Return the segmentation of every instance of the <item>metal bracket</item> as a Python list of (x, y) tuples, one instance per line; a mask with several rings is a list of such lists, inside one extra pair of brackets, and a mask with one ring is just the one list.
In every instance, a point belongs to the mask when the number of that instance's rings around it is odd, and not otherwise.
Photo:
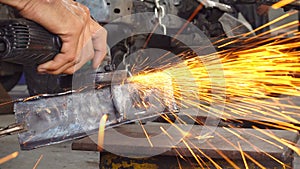
[(7, 135), (12, 135), (20, 133), (27, 131), (26, 126), (24, 123), (13, 123), (15, 124), (11, 124), (4, 128), (0, 128), (0, 137), (9, 136)]

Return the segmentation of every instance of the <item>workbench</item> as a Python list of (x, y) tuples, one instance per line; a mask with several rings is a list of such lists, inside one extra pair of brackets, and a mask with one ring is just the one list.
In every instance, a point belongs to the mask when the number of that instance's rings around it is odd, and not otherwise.
[[(118, 127), (114, 129), (108, 129), (105, 133), (103, 148), (100, 152), (100, 157), (99, 168), (104, 169), (113, 168), (128, 168), (139, 169), (137, 168), (153, 169), (157, 168), (161, 169), (180, 168), (186, 169), (193, 168), (217, 168), (216, 166), (223, 168), (235, 168), (233, 167), (245, 168), (243, 157), (240, 149), (242, 149), (246, 157), (246, 161), (249, 168), (259, 168), (263, 166), (267, 168), (281, 168), (293, 166), (294, 153), (290, 148), (274, 139), (269, 137), (261, 132), (253, 129), (241, 128), (230, 129), (230, 133), (228, 129), (221, 127), (214, 128), (212, 125), (210, 129), (215, 130), (212, 136), (203, 142), (199, 141), (199, 139), (195, 138), (195, 134), (202, 130), (203, 126), (197, 125), (193, 125), (190, 132), (192, 135), (185, 137), (184, 141), (180, 141), (175, 147), (162, 147), (160, 142), (152, 142), (153, 146), (150, 146), (148, 141), (132, 142), (124, 140), (120, 140), (119, 134), (137, 138), (145, 137), (145, 133), (142, 127), (136, 124), (130, 124)], [(89, 151), (100, 151), (95, 141), (96, 135), (94, 135), (80, 140), (74, 141), (72, 145), (72, 150)], [(275, 130), (264, 130), (264, 132), (272, 133), (279, 138), (284, 139), (290, 142), (297, 143), (299, 136), (297, 131)], [(149, 135), (151, 141), (151, 137), (162, 133), (161, 127), (167, 129), (171, 124), (159, 123), (155, 123), (151, 122), (143, 126)], [(159, 154), (154, 156), (148, 156), (162, 150), (165, 150), (163, 154)], [(194, 156), (200, 157), (200, 163), (195, 160)], [(180, 135), (180, 132), (171, 134)], [(190, 147), (186, 146), (187, 143)], [(237, 133), (238, 135), (232, 134)]]
[[(282, 114), (275, 113), (270, 109), (264, 109), (265, 104), (271, 103), (275, 100), (268, 99), (261, 102), (259, 100), (255, 106), (260, 111), (251, 111), (246, 114), (240, 113), (230, 112), (230, 105), (234, 106), (243, 105), (243, 103), (229, 101), (224, 108), (224, 114), (217, 115), (208, 117), (207, 113), (203, 111), (197, 111), (189, 109), (181, 110), (178, 115), (179, 123), (183, 121), (191, 128), (188, 135), (181, 140), (174, 146), (169, 147), (165, 145), (166, 140), (152, 140), (150, 138), (163, 133), (161, 128), (166, 129), (172, 125), (158, 120), (154, 122), (148, 122), (143, 126), (136, 124), (123, 125), (114, 129), (107, 129), (105, 133), (103, 149), (99, 150), (96, 141), (96, 135), (72, 142), (72, 149), (82, 151), (100, 151), (100, 157), (99, 168), (103, 169), (118, 168), (131, 168), (136, 169), (141, 168), (150, 169), (154, 168), (165, 169), (213, 168), (246, 168), (245, 164), (250, 168), (299, 168), (300, 163), (297, 154), (293, 151), (293, 147), (289, 145), (278, 141), (283, 140), (295, 146), (296, 150), (299, 149), (299, 131), (293, 130), (285, 130), (275, 127), (260, 126), (265, 123), (273, 124), (282, 123), (299, 125), (300, 117), (299, 111), (300, 101), (299, 97), (289, 96), (283, 96), (276, 98), (276, 104), (289, 105), (294, 105), (290, 107), (275, 106), (274, 109)], [(136, 138), (145, 138), (145, 131), (149, 135), (151, 143), (145, 139), (143, 141), (127, 140), (121, 139), (120, 134)], [(207, 135), (207, 139), (202, 140), (196, 137), (204, 128), (213, 131), (212, 134)], [(173, 133), (172, 137), (180, 136), (180, 131)], [(252, 126), (259, 126), (259, 129), (252, 128)], [(156, 153), (162, 151), (161, 155)], [(209, 123), (206, 121), (209, 117)], [(205, 124), (205, 126), (196, 124)], [(153, 154), (157, 155), (151, 156)]]

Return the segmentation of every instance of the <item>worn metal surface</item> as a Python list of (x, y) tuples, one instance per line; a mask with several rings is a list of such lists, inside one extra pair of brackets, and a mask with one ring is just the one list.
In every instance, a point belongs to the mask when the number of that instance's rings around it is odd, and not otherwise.
[(93, 132), (93, 130), (97, 130), (99, 122), (103, 114), (109, 114), (110, 119), (107, 124), (115, 123), (115, 111), (111, 99), (107, 99), (110, 95), (110, 88), (105, 88), (96, 92), (94, 91), (89, 91), (81, 93), (67, 95), (56, 97), (44, 98), (39, 100), (15, 103), (15, 114), (17, 123), (26, 123), (28, 131), (24, 133), (19, 133), (19, 142), (22, 149), (32, 149), (40, 146), (52, 144), (81, 137)]
[[(199, 150), (211, 158), (218, 159), (224, 159), (218, 152), (222, 152), (226, 156), (233, 160), (242, 160), (242, 157), (238, 148), (237, 149), (239, 143), (243, 151), (256, 160), (262, 163), (270, 161), (275, 161), (269, 158), (268, 154), (284, 162), (290, 162), (292, 155), (292, 150), (285, 145), (272, 138), (271, 138), (257, 130), (251, 129), (245, 129), (239, 128), (229, 129), (233, 132), (236, 133), (241, 137), (238, 137), (224, 128), (218, 127), (210, 138), (203, 142), (196, 138), (201, 131), (207, 129), (214, 129), (211, 127), (206, 127), (194, 125), (190, 132), (190, 136), (186, 138), (187, 141), (191, 147), (191, 150), (201, 157), (204, 155)], [(160, 127), (167, 129), (171, 125), (161, 123), (159, 124), (154, 124), (144, 125), (145, 130), (147, 131), (153, 144), (153, 147), (149, 145), (149, 142), (128, 142), (117, 138), (116, 131), (125, 135), (132, 137), (145, 137), (145, 134), (140, 125), (124, 125), (117, 128), (106, 130), (105, 135), (104, 150), (114, 150), (110, 152), (128, 157), (136, 156), (137, 157), (148, 155), (160, 149), (164, 149), (168, 150), (162, 155), (167, 155), (174, 156), (178, 155), (178, 152), (185, 157), (193, 157), (188, 147), (182, 142), (181, 142), (174, 147), (166, 147), (164, 142), (160, 141), (156, 142), (151, 139), (151, 137), (159, 134), (162, 132)], [(72, 147), (73, 150), (93, 151), (98, 151), (92, 139), (95, 136), (92, 136), (73, 142)], [(281, 130), (264, 130), (264, 132), (272, 133), (276, 137), (292, 142), (296, 143), (299, 137), (297, 132)], [(181, 134), (178, 132), (174, 132), (170, 133), (171, 137), (176, 137)], [(268, 140), (268, 142), (262, 141), (263, 140)], [(275, 143), (271, 145), (269, 142)]]
[[(98, 89), (93, 89), (78, 90), (52, 95), (51, 94), (38, 96), (20, 100), (15, 105), (14, 110), (17, 123), (25, 124), (27, 131), (19, 134), (19, 142), (22, 149), (27, 150), (33, 149), (42, 146), (58, 143), (78, 138), (92, 134), (98, 131), (100, 121), (104, 114), (108, 115), (107, 127), (112, 127), (136, 121), (153, 118), (163, 113), (167, 106), (164, 105), (168, 102), (159, 99), (164, 97), (163, 93), (156, 90), (142, 91), (149, 94), (141, 96), (139, 94), (139, 86), (132, 84), (120, 84), (114, 85), (114, 80), (111, 85)], [(138, 102), (143, 102), (146, 106), (136, 106), (142, 104)], [(120, 79), (116, 78), (117, 82)]]

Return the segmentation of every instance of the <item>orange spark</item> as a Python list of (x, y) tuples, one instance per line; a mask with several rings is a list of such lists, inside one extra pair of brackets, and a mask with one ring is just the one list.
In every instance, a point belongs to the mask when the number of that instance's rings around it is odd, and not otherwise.
[(43, 157), (43, 154), (42, 154), (37, 161), (33, 168), (34, 169), (36, 169)]
[(0, 165), (6, 162), (15, 158), (19, 155), (19, 152), (15, 152), (2, 158), (0, 158)]
[(176, 156), (177, 161), (179, 169), (182, 169), (182, 167), (180, 163), (180, 159)]
[(203, 5), (204, 4), (200, 3), (190, 16), (186, 22), (176, 34), (173, 39), (173, 41), (181, 34), (195, 17), (200, 11), (203, 7)]
[[(154, 88), (162, 91), (166, 91), (166, 79), (172, 80), (172, 85), (167, 86), (174, 96), (180, 108), (195, 108), (205, 114), (224, 119), (233, 119), (241, 117), (252, 118), (248, 121), (271, 127), (292, 131), (299, 130), (299, 127), (295, 124), (300, 124), (298, 112), (300, 107), (292, 103), (281, 102), (283, 98), (280, 98), (275, 95), (290, 96), (300, 96), (300, 79), (293, 75), (300, 75), (300, 54), (299, 50), (300, 42), (300, 34), (294, 34), (294, 37), (284, 39), (282, 35), (267, 39), (256, 40), (267, 33), (264, 33), (246, 40), (248, 46), (242, 46), (224, 51), (202, 56), (197, 56), (187, 52), (188, 56), (178, 63), (171, 63), (167, 66), (156, 70), (141, 72), (129, 78), (128, 81), (134, 83), (142, 89), (149, 89)], [(247, 168), (247, 163), (246, 158), (261, 168), (265, 168), (259, 162), (243, 151), (240, 145), (236, 146), (224, 137), (222, 138), (240, 152)], [(262, 133), (272, 138), (293, 150), (297, 153), (300, 153), (300, 149), (291, 143), (263, 130), (258, 130)], [(295, 13), (296, 12), (290, 12), (263, 26), (253, 31), (256, 31), (270, 25)], [(237, 133), (229, 129), (226, 130), (230, 132), (251, 146), (258, 151), (261, 150)], [(226, 97), (227, 106), (224, 112), (213, 107), (210, 105), (220, 105)], [(294, 27), (299, 23), (295, 21), (274, 29), (279, 30)], [(237, 168), (238, 166), (221, 152), (216, 150), (219, 154), (233, 166)], [(257, 137), (261, 140), (280, 148), (283, 148), (275, 143), (261, 137)], [(284, 166), (285, 164), (271, 155), (264, 152), (263, 153)], [(200, 165), (203, 165), (201, 161), (196, 154), (191, 153)], [(222, 45), (225, 46), (231, 44), (239, 43), (240, 40), (235, 40)], [(182, 141), (190, 151), (192, 150), (186, 139)], [(168, 122), (176, 127), (176, 125), (166, 117), (161, 116)], [(195, 121), (197, 120), (187, 112), (186, 115)], [(182, 132), (179, 127), (178, 130), (184, 136), (189, 133)], [(172, 95), (168, 95), (167, 99), (171, 99)], [(200, 139), (207, 137), (192, 137)], [(166, 133), (162, 127), (162, 131)]]
[(102, 151), (104, 143), (104, 137), (105, 125), (108, 118), (108, 116), (109, 115), (105, 114), (101, 117), (99, 125), (98, 138), (98, 145), (97, 147), (99, 151)]
[[(242, 137), (240, 137), (242, 136), (232, 130), (225, 128), (224, 129), (226, 130), (234, 135), (235, 135), (239, 138), (244, 141), (255, 149), (256, 151), (261, 152), (265, 154), (269, 157), (283, 166), (285, 166), (285, 164), (281, 161), (273, 156), (265, 152), (264, 152), (259, 148), (255, 145), (250, 142), (246, 139)], [(278, 147), (280, 145), (276, 145), (275, 143), (271, 144), (274, 145)], [(248, 155), (243, 152), (244, 157), (246, 155)], [(238, 141), (238, 146), (240, 146), (240, 144)], [(249, 133), (250, 135), (252, 134), (250, 133)], [(269, 143), (271, 142), (269, 141), (268, 141)], [(274, 136), (276, 137), (275, 134)]]
[(178, 125), (174, 123), (169, 119), (168, 120), (167, 116), (162, 115), (161, 117), (169, 123), (174, 127), (182, 134), (183, 138), (186, 137), (192, 136), (191, 135), (191, 134), (182, 130)]
[(180, 158), (186, 161), (186, 160), (182, 154), (178, 151), (176, 147), (173, 147), (173, 148), (177, 154), (177, 156), (178, 154)]
[(249, 132), (248, 134), (261, 140), (264, 142), (270, 143), (269, 144), (277, 147), (281, 149), (283, 149), (283, 147), (267, 139), (265, 139), (261, 137), (256, 135)]
[(190, 152), (199, 165), (203, 168), (202, 164), (199, 159), (196, 155), (195, 153), (185, 140), (184, 139), (182, 140), (183, 142)]
[(296, 0), (282, 0), (272, 5), (273, 10), (274, 9), (277, 9), (285, 6), (286, 5), (287, 5), (295, 1)]
[(172, 140), (174, 140), (174, 138), (162, 127), (159, 128), (164, 132), (162, 133), (164, 133)]
[(237, 169), (241, 168), (239, 167), (228, 157), (221, 151), (216, 148), (215, 146), (208, 142), (207, 142), (209, 146), (213, 148), (217, 153), (229, 163), (233, 168)]
[[(223, 136), (219, 133), (215, 132), (215, 134), (219, 136), (221, 138), (226, 142), (231, 145), (231, 146), (237, 150), (239, 150), (239, 148), (229, 140)], [(266, 168), (256, 160), (246, 153), (244, 152), (245, 157), (246, 157), (259, 167), (262, 168)], [(211, 145), (211, 144), (209, 145), (213, 147), (215, 147)]]
[(141, 121), (139, 121), (140, 125), (141, 126), (146, 137), (151, 147), (153, 147), (153, 143), (151, 142), (150, 137), (145, 128)]
[[(171, 75), (175, 85), (168, 87), (173, 87), (175, 97), (183, 103), (182, 106), (187, 108), (193, 106), (198, 108), (199, 104), (196, 100), (200, 100), (208, 104), (215, 103), (223, 99), (218, 95), (225, 87), (228, 98), (241, 97), (249, 100), (244, 103), (250, 103), (259, 98), (271, 98), (268, 94), (272, 93), (299, 96), (299, 87), (295, 84), (300, 83), (300, 79), (290, 76), (291, 72), (296, 72), (300, 69), (299, 53), (292, 51), (284, 51), (294, 47), (300, 46), (300, 42), (287, 42), (284, 44), (271, 44), (257, 47), (252, 49), (248, 49), (234, 52), (228, 57), (225, 55), (220, 57), (222, 64), (222, 69), (226, 83), (226, 86), (221, 86), (224, 84), (212, 84), (212, 78), (222, 79), (222, 75), (218, 75), (211, 76), (212, 73), (208, 71), (220, 71), (216, 64), (215, 60), (209, 60), (209, 56), (200, 56), (185, 60), (184, 63), (180, 63), (164, 70), (160, 70), (155, 72), (148, 72), (137, 75), (130, 78), (129, 81), (137, 84), (141, 87), (148, 88), (158, 88), (164, 91), (166, 75), (170, 76)], [(213, 88), (216, 92), (214, 93), (210, 93)], [(207, 70), (207, 64), (211, 69)], [(204, 64), (203, 60), (209, 63)], [(287, 116), (283, 118), (291, 118)], [(290, 119), (296, 122), (295, 119)]]
[(257, 126), (252, 126), (253, 128), (262, 133), (270, 137), (271, 138), (272, 138), (277, 141), (288, 147), (292, 150), (299, 155), (300, 155), (300, 148), (289, 143), (288, 142), (288, 141), (278, 137), (270, 133), (256, 127)]
[(254, 30), (244, 34), (243, 36), (245, 37), (248, 36), (253, 33), (263, 29), (264, 28), (269, 26), (282, 20), (288, 17), (297, 13), (297, 11), (290, 11), (285, 14), (277, 18), (276, 18), (273, 20), (259, 27)]
[(239, 142), (238, 141), (238, 146), (243, 160), (245, 167), (245, 169), (249, 169), (246, 158), (245, 157), (244, 153)]
[[(191, 142), (188, 143), (190, 144), (198, 151), (206, 158), (218, 169), (222, 169), (222, 167), (218, 164), (210, 157), (202, 151), (199, 147), (195, 145)], [(187, 139), (186, 141), (188, 141)]]

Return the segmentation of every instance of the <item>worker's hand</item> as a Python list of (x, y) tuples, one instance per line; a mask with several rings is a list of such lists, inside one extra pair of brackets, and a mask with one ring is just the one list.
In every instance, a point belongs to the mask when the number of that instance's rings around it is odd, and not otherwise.
[(261, 5), (259, 6), (258, 6), (257, 10), (257, 14), (260, 15), (267, 15), (269, 10), (270, 6), (266, 5)]
[[(43, 64), (38, 66), (38, 71), (42, 73), (59, 74), (63, 73), (72, 74), (87, 62), (93, 59), (93, 67), (97, 69), (106, 54), (106, 39), (107, 31), (91, 18), (88, 8), (85, 6), (72, 0), (7, 0), (7, 3), (8, 4), (15, 2), (19, 2), (15, 4), (10, 4), (19, 10), (21, 15), (40, 24), (49, 31), (60, 36), (63, 43), (62, 45), (61, 52), (52, 60)], [(1, 0), (0, 1), (6, 1), (6, 0)]]

